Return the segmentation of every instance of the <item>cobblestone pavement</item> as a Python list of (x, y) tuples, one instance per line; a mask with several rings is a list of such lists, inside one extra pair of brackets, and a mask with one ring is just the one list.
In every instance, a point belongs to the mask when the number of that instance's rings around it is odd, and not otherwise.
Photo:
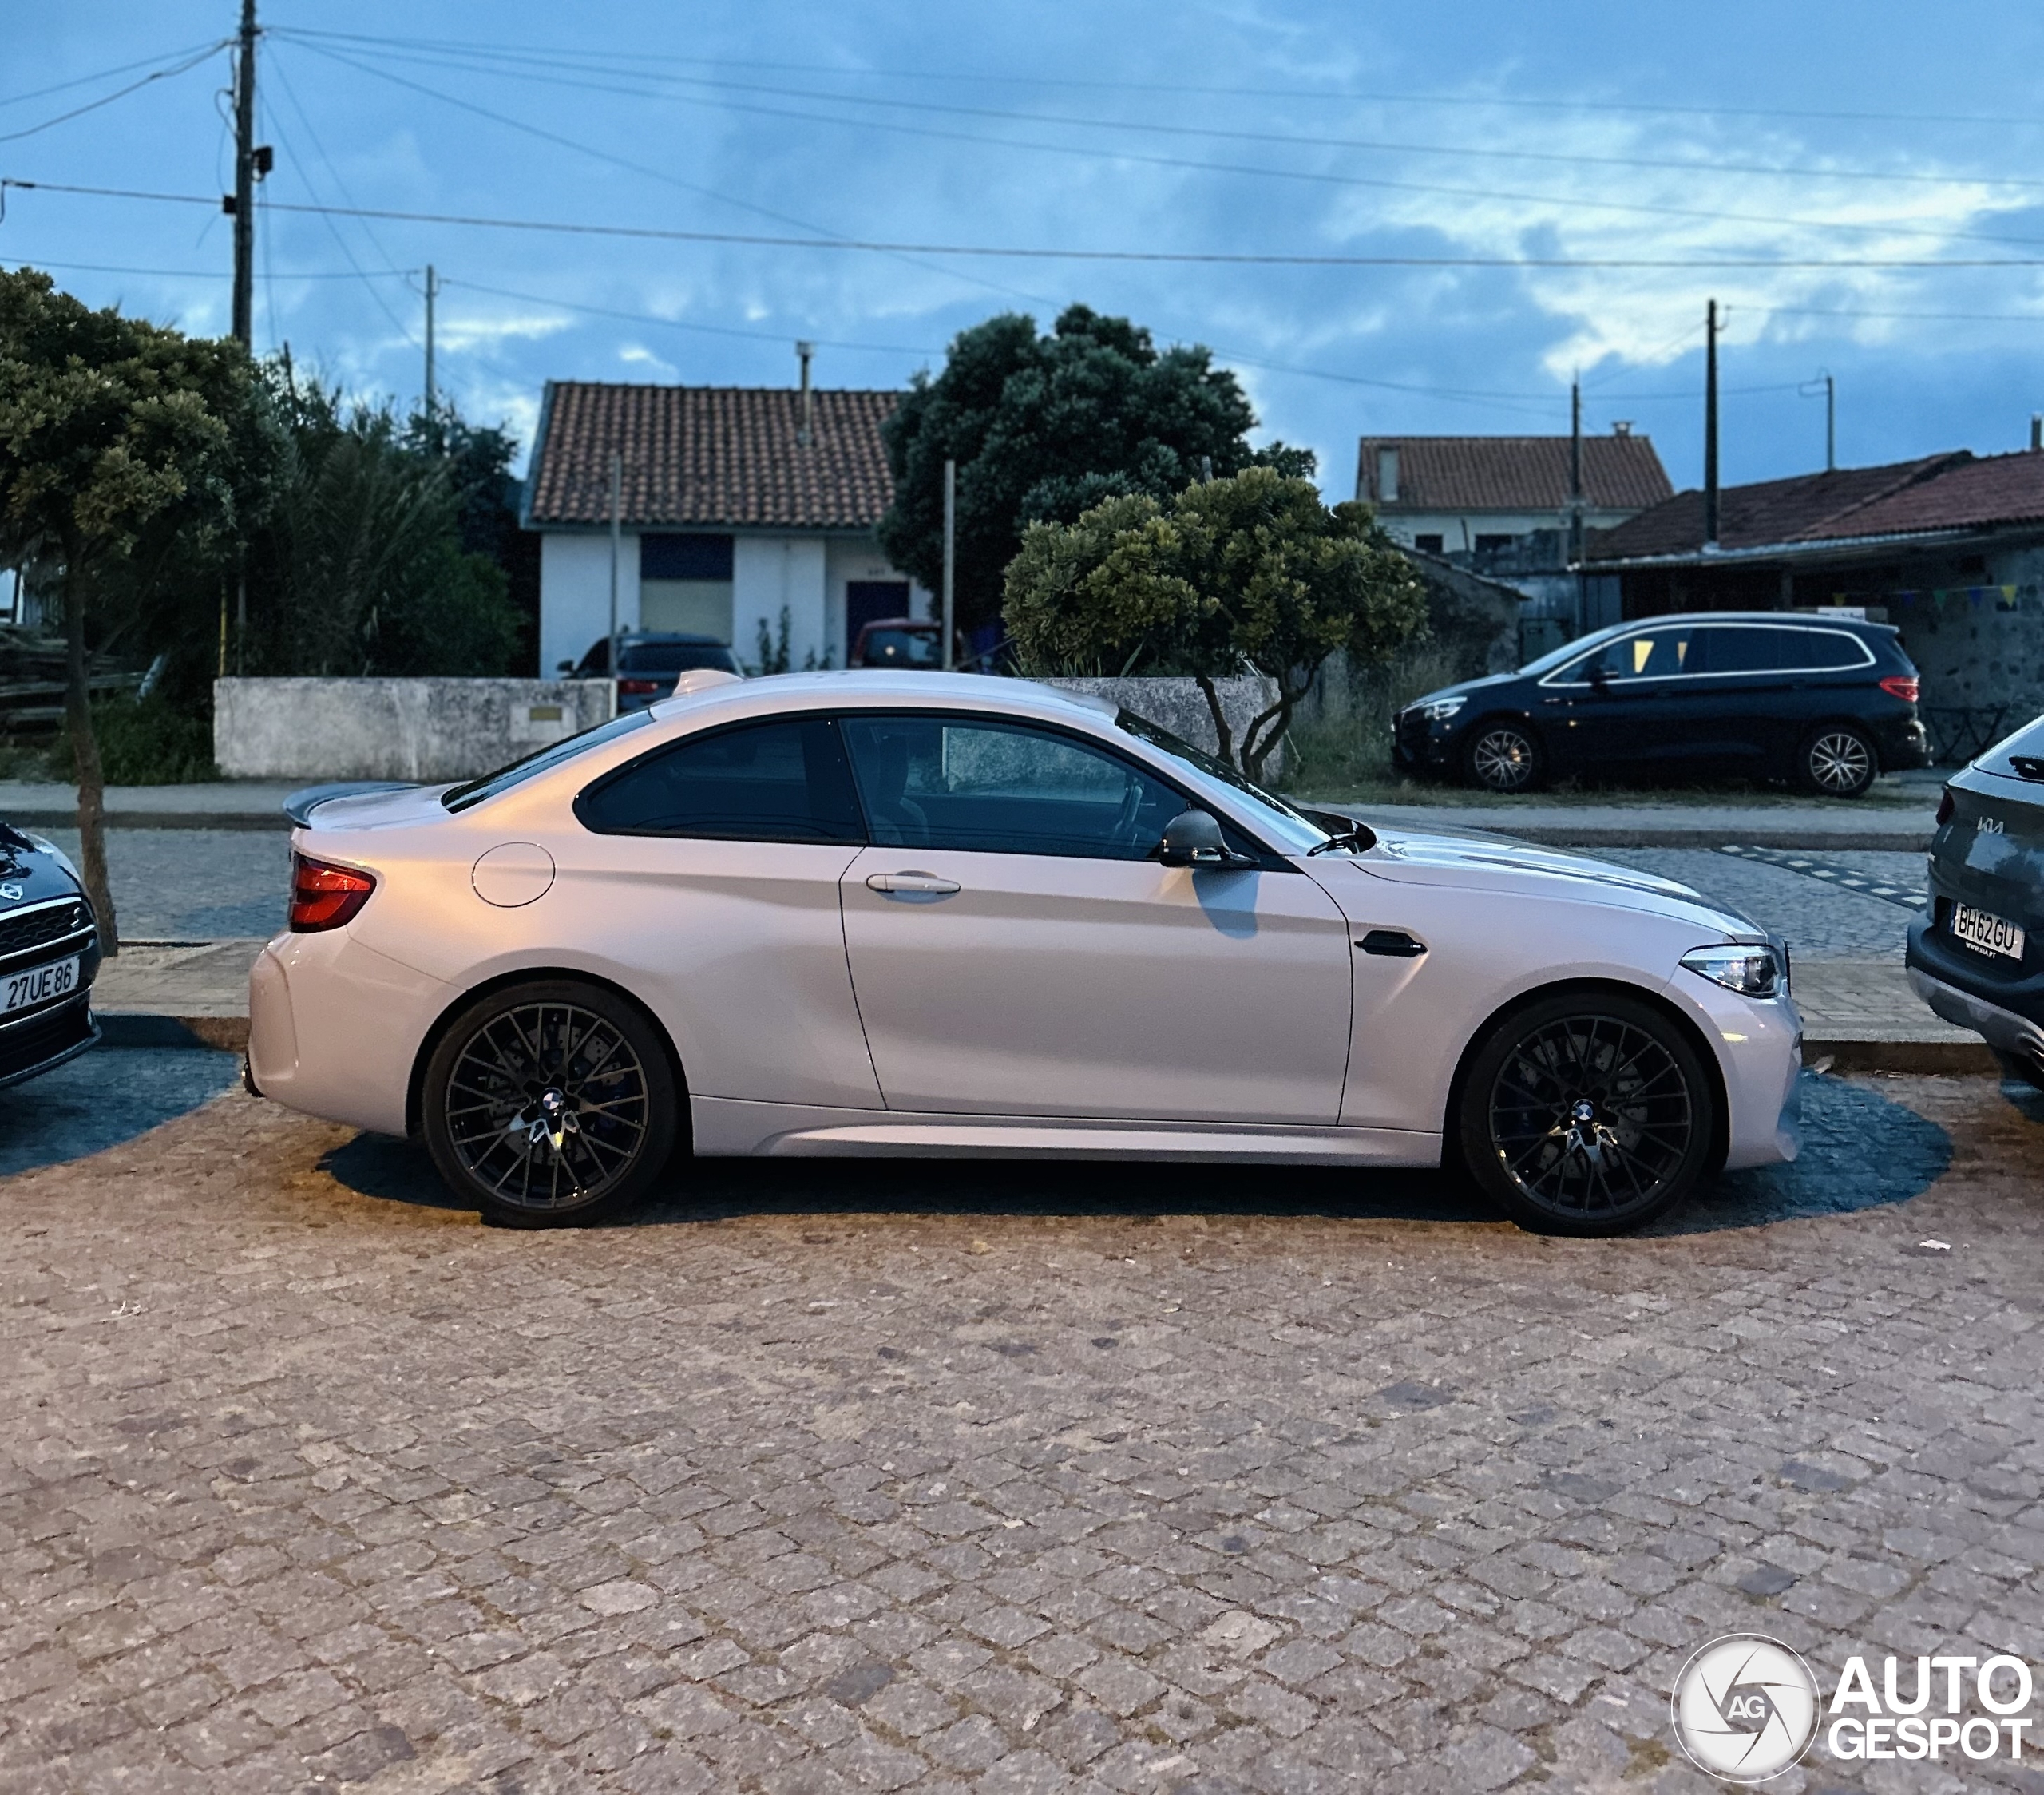
[[(1437, 1178), (1266, 1171), (807, 1163), (715, 1165), (628, 1225), (551, 1235), (491, 1231), (444, 1203), (418, 1155), (232, 1094), (97, 1157), (0, 1180), (0, 1792), (486, 1791), (925, 1791), (1703, 1790), (1667, 1732), (1671, 1674), (1697, 1644), (1735, 1629), (1777, 1635), (1835, 1678), (1848, 1652), (2044, 1654), (2044, 1456), (2037, 1394), (2044, 1299), (2044, 1100), (1979, 1080), (1821, 1080), (1809, 1086), (1811, 1148), (1796, 1167), (1731, 1178), (1652, 1238), (1589, 1244), (1535, 1238), (1495, 1221)], [(1769, 1786), (1786, 1790), (2044, 1788), (2025, 1769), (1813, 1765)]]
[[(125, 939), (193, 941), (269, 935), (283, 925), (291, 875), (289, 835), (284, 831), (142, 829), (108, 831), (109, 869), (119, 929)], [(79, 851), (77, 830), (53, 828), (41, 831), (76, 859)]]
[[(1888, 900), (1832, 884), (1788, 867), (1705, 849), (1646, 848), (1594, 850), (1596, 857), (1651, 871), (1690, 886), (1787, 937), (1796, 959), (1900, 959), (1911, 912)], [(1812, 850), (1806, 856), (1813, 864), (1914, 886), (1923, 884), (1925, 861), (1921, 854)]]

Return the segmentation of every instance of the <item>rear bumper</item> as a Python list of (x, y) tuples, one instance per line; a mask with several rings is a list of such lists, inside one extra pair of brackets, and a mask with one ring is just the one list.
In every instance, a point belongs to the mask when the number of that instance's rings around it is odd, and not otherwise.
[(1911, 989), (1941, 1019), (1979, 1034), (1989, 1045), (2018, 1058), (2044, 1072), (2044, 1025), (1939, 978), (1913, 965), (1907, 972)]
[(1882, 771), (1892, 771), (1918, 769), (1931, 764), (1931, 752), (1925, 726), (1913, 716), (1900, 723), (1883, 727), (1877, 734)]

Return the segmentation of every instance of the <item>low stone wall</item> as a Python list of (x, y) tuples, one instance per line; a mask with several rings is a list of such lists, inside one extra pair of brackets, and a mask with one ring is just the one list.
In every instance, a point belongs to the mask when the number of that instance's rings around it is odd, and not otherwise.
[(438, 783), (474, 778), (608, 718), (611, 699), (608, 682), (600, 680), (374, 677), (370, 678), (224, 678), (215, 681), (215, 759), (229, 779), (386, 779)]
[[(1040, 683), (1104, 698), (1155, 723), (1186, 742), (1210, 753), (1217, 752), (1217, 737), (1207, 700), (1196, 682), (1188, 677), (1060, 677), (1047, 678)], [(1242, 737), (1253, 721), (1276, 699), (1275, 683), (1259, 675), (1247, 675), (1214, 682), (1238, 755)], [(1266, 763), (1266, 775), (1274, 778), (1282, 767), (1281, 745)]]

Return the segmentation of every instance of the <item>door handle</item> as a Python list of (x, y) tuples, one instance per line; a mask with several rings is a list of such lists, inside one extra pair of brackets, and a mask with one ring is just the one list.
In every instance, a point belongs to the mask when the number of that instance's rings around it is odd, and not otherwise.
[(1404, 931), (1392, 929), (1373, 929), (1354, 945), (1365, 953), (1374, 956), (1416, 959), (1428, 952), (1424, 945)]
[(880, 893), (911, 893), (945, 896), (959, 892), (962, 887), (956, 882), (923, 872), (906, 871), (892, 874), (874, 874), (864, 881), (869, 888)]

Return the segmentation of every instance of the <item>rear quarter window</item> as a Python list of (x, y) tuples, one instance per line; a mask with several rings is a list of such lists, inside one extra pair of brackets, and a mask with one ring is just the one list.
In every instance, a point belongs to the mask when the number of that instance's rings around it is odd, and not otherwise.
[(2044, 798), (2044, 717), (2038, 718), (1994, 747), (1974, 763), (1982, 770), (2036, 783), (2040, 798)]

